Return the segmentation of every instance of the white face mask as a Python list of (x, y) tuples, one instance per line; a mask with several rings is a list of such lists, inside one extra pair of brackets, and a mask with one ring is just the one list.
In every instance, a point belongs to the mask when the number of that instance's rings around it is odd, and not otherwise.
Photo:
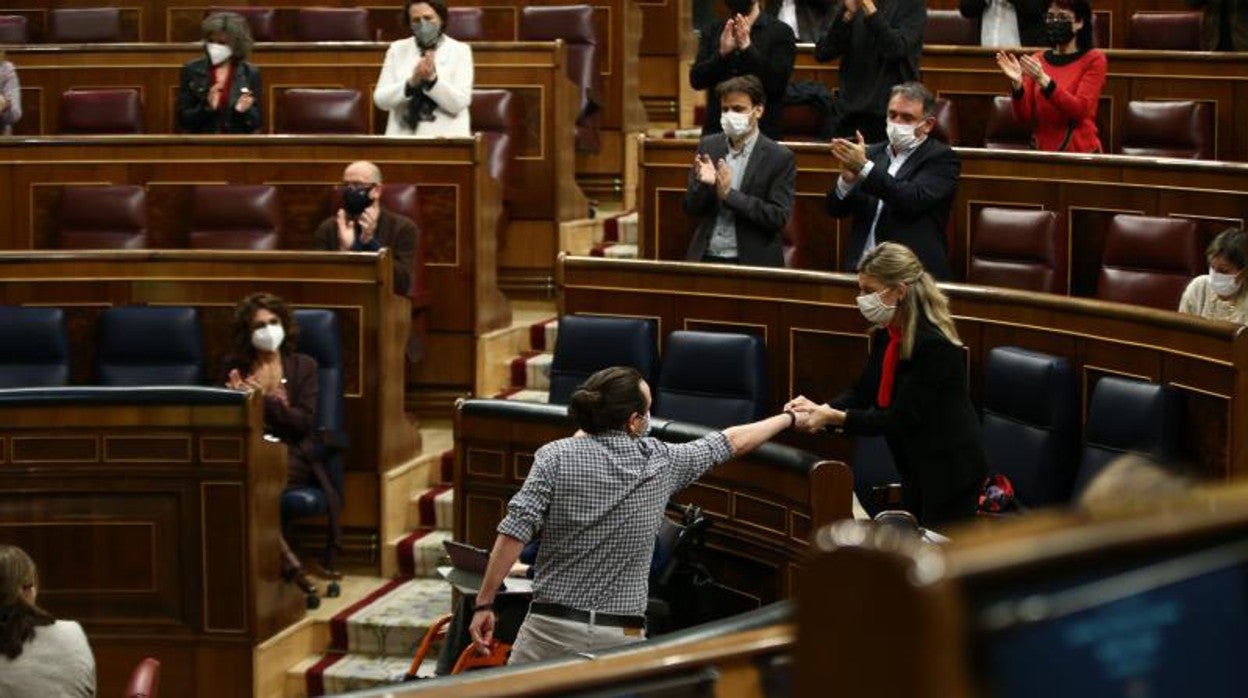
[(279, 323), (264, 326), (253, 331), (251, 338), (252, 344), (257, 350), (264, 352), (276, 352), (284, 341), (285, 336), (283, 326)]
[(209, 58), (212, 65), (219, 65), (230, 59), (232, 55), (232, 49), (227, 45), (209, 42), (205, 46)]
[(751, 129), (751, 121), (749, 113), (741, 113), (729, 111), (721, 113), (721, 127), (724, 133), (731, 139), (736, 139), (749, 133)]
[(913, 146), (922, 140), (915, 133), (917, 126), (915, 125), (898, 124), (891, 121), (887, 123), (886, 129), (889, 141), (895, 150), (899, 152)]
[(896, 306), (889, 306), (884, 304), (880, 297), (880, 293), (866, 293), (856, 297), (856, 302), (862, 315), (866, 320), (874, 325), (882, 327), (891, 323), (895, 314)]
[(1218, 296), (1225, 297), (1230, 297), (1236, 294), (1239, 289), (1239, 282), (1237, 279), (1237, 274), (1225, 274), (1217, 272), (1211, 268), (1209, 270), (1209, 286)]

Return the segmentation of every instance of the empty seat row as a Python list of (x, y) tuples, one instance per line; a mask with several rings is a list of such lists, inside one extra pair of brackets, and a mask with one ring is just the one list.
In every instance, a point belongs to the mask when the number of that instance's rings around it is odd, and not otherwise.
[[(278, 92), (275, 114), (275, 132), (295, 134), (368, 134), (371, 100), (357, 89), (287, 88)], [(136, 134), (144, 132), (144, 106), (139, 90), (132, 88), (76, 88), (63, 92), (60, 97), (58, 133), (68, 135)], [(474, 89), (470, 110), (470, 117), (473, 130), (510, 137), (518, 128), (520, 104), (510, 91), (494, 89)]]
[[(206, 362), (203, 353), (198, 311), (190, 307), (120, 306), (101, 311), (96, 327), (95, 340), (94, 384), (109, 386), (190, 386), (216, 383), (216, 376), (207, 373), (226, 357), (214, 357)], [(70, 382), (71, 350), (64, 311), (59, 308), (0, 306), (0, 389), (68, 386)], [(324, 386), (329, 386), (329, 395), (341, 392), (342, 352), (337, 320), (332, 310), (298, 309), (293, 314), (301, 329), (299, 350), (317, 359)], [(330, 415), (339, 424), (342, 415)]]
[[(1178, 456), (1180, 450), (1183, 406), (1180, 394), (1169, 386), (1107, 374), (1096, 381), (1089, 397), (1081, 441), (1079, 431), (1080, 406), (1075, 372), (1068, 359), (1016, 347), (1002, 346), (990, 350), (985, 367), (982, 413), (982, 438), (990, 471), (1006, 476), (1013, 486), (1015, 498), (1026, 508), (1064, 504), (1078, 497), (1092, 479), (1117, 457), (1133, 451), (1168, 461)], [(873, 515), (881, 505), (878, 495), (881, 486), (900, 481), (885, 444), (881, 438), (858, 438), (851, 463), (858, 497)]]
[(652, 416), (721, 428), (760, 419), (770, 410), (765, 346), (761, 338), (744, 334), (688, 331), (675, 331), (669, 334), (661, 362), (657, 342), (657, 322), (651, 319), (565, 315), (560, 320), (551, 368), (549, 401), (554, 404), (566, 404), (575, 388), (593, 373), (607, 367), (620, 365), (635, 367), (652, 387)]
[[(1146, 50), (1175, 50), (1198, 51), (1207, 50), (1204, 31), (1205, 16), (1203, 10), (1180, 10), (1176, 11), (1138, 11), (1131, 14), (1128, 23), (1128, 48)], [(924, 45), (954, 45), (977, 46), (981, 44), (980, 19), (963, 17), (958, 10), (928, 9), (924, 34)], [(1103, 48), (1109, 46), (1108, 27), (1093, 14), (1093, 32), (1096, 46)]]
[[(1100, 299), (1168, 310), (1177, 309), (1182, 292), (1191, 279), (1206, 271), (1207, 267), (1200, 229), (1191, 219), (1116, 214), (1107, 229), (1096, 287), (1096, 297)], [(1054, 211), (985, 207), (978, 211), (971, 225), (971, 252), (967, 283), (1064, 294), (1068, 267), (1068, 245), (1064, 223)]]

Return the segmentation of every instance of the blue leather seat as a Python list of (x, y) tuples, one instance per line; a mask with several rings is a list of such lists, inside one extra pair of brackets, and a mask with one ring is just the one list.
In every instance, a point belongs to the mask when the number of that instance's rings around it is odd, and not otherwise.
[(656, 322), (650, 319), (565, 315), (560, 320), (551, 368), (549, 399), (550, 404), (567, 404), (572, 393), (584, 380), (597, 371), (612, 366), (630, 366), (636, 368), (653, 387), (658, 361)]
[(1006, 476), (1014, 486), (1016, 499), (1025, 506), (1034, 507), (1063, 503), (1068, 500), (1074, 476), (1078, 446), (1079, 406), (1074, 372), (1069, 362), (1064, 358), (1004, 345), (989, 351), (985, 373), (982, 426), (984, 448), (990, 470)]
[(1076, 497), (1085, 489), (1089, 482), (1117, 457), (1128, 452), (1138, 452), (1166, 462), (1178, 456), (1181, 435), (1182, 406), (1179, 393), (1169, 386), (1116, 376), (1104, 376), (1096, 384), (1092, 393), (1084, 426), (1084, 442), (1074, 487)]
[(859, 436), (855, 438), (849, 464), (852, 470), (854, 490), (860, 504), (867, 513), (873, 517), (881, 511), (901, 508), (902, 486), (902, 479), (894, 464), (891, 452), (885, 438), (881, 436)]
[[(342, 452), (347, 445), (343, 424), (345, 378), (341, 335), (337, 316), (333, 311), (321, 309), (298, 309), (293, 314), (299, 330), (297, 350), (314, 358), (318, 366), (318, 399), (316, 419), (320, 436), (317, 440), (318, 448), (323, 449), (323, 460), (329, 480), (340, 497), (343, 493), (344, 471)], [(296, 520), (310, 517), (331, 515), (330, 499), (321, 487), (305, 486), (285, 489), (280, 500), (283, 529)], [(332, 568), (337, 545), (335, 522), (331, 522), (324, 562), (327, 568)]]
[(56, 308), (36, 308), (4, 306), (0, 308), (0, 388), (24, 388), (65, 386), (69, 379), (69, 348), (63, 310)]
[(200, 385), (203, 378), (203, 361), (200, 330), (197, 309), (190, 307), (166, 307), (124, 306), (105, 310), (98, 319), (96, 372), (99, 385), (119, 386)]
[(721, 428), (753, 421), (767, 414), (770, 399), (765, 345), (760, 337), (744, 334), (690, 331), (675, 331), (668, 336), (658, 383), (653, 392), (652, 414), (668, 419), (690, 422), (716, 428)]

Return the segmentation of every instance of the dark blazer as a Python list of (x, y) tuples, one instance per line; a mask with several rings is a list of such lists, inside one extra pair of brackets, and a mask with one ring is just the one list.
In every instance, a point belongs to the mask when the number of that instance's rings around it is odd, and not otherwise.
[(755, 21), (750, 31), (751, 43), (747, 50), (737, 50), (726, 56), (719, 56), (719, 38), (725, 24), (722, 20), (705, 27), (700, 38), (697, 56), (690, 70), (690, 83), (694, 90), (706, 90), (706, 110), (702, 136), (722, 132), (720, 121), (721, 106), (715, 87), (728, 78), (743, 75), (754, 75), (761, 80), (766, 97), (766, 103), (760, 125), (761, 132), (775, 140), (781, 139), (781, 109), (785, 93), (794, 65), (796, 49), (796, 38), (790, 27), (764, 12)]
[(837, 135), (852, 136), (855, 129), (861, 129), (868, 142), (884, 138), (885, 118), (891, 88), (899, 83), (918, 80), (920, 76), (920, 58), (927, 12), (923, 0), (879, 0), (875, 14), (868, 18), (861, 9), (847, 22), (844, 17), (844, 4), (837, 3), (834, 18), (828, 30), (816, 43), (813, 55), (817, 61), (823, 62), (840, 59), (838, 70), (838, 92), (834, 117), (840, 124), (836, 129)]
[[(1033, 47), (1040, 47), (1049, 45), (1045, 30), (1045, 23), (1044, 16), (1049, 5), (1048, 0), (1010, 0), (1016, 11), (1020, 40), (1024, 46)], [(959, 9), (962, 16), (969, 18), (978, 18), (982, 17), (989, 0), (960, 0)]]
[[(760, 133), (742, 176), (740, 190), (733, 189), (721, 203), (713, 186), (700, 183), (691, 168), (683, 206), (686, 213), (699, 218), (699, 223), (686, 255), (687, 261), (699, 261), (707, 249), (720, 205), (727, 206), (735, 216), (739, 263), (745, 265), (783, 267), (782, 232), (791, 213), (794, 195), (796, 164), (793, 152)], [(715, 162), (727, 155), (728, 138), (721, 133), (702, 137), (697, 153), (705, 153)]]
[[(405, 216), (391, 212), (381, 208), (374, 237), (381, 247), (390, 248), (394, 257), (394, 290), (396, 294), (405, 296), (410, 293), (412, 282), (412, 271), (419, 233), (417, 224)], [(314, 232), (312, 249), (321, 250), (340, 251), (336, 215), (323, 220)]]
[[(257, 132), (261, 126), (261, 101), (263, 92), (260, 70), (246, 61), (236, 60), (230, 86), (230, 94), (219, 110), (209, 109), (206, 96), (212, 84), (211, 66), (207, 56), (185, 63), (181, 70), (177, 107), (178, 130), (183, 133), (217, 133), (248, 134)], [(242, 87), (249, 87), (254, 98), (253, 106), (243, 114), (232, 109), (240, 96)]]
[[(884, 436), (907, 491), (906, 500), (917, 505), (916, 515), (924, 524), (924, 512), (942, 511), (950, 500), (983, 482), (987, 469), (977, 414), (969, 396), (964, 352), (924, 319), (919, 319), (911, 359), (898, 361), (890, 405), (881, 409), (876, 402), (884, 355), (889, 340), (887, 329), (877, 329), (871, 336), (871, 350), (866, 366), (855, 384), (828, 404), (846, 411), (844, 432), (851, 435)], [(971, 517), (973, 510), (961, 513)]]
[[(314, 440), (317, 425), (316, 416), (319, 392), (318, 366), (315, 359), (305, 354), (295, 352), (282, 355), (282, 365), (287, 395), (286, 404), (271, 396), (266, 396), (264, 402), (264, 428), (288, 446), (288, 476), (287, 487), (320, 486), (320, 481), (315, 472), (315, 467), (324, 467), (316, 461), (319, 457)], [(226, 382), (230, 371), (236, 369), (245, 376), (253, 370), (247, 359), (231, 356), (225, 360), (220, 382)]]
[(825, 199), (827, 213), (835, 217), (854, 216), (844, 270), (854, 271), (857, 260), (861, 257), (878, 202), (883, 199), (884, 205), (875, 232), (876, 243), (891, 241), (906, 245), (917, 255), (927, 271), (938, 280), (948, 280), (951, 274), (947, 256), (946, 228), (955, 196), (961, 160), (949, 146), (929, 135), (908, 158), (895, 177), (888, 175), (889, 158), (884, 143), (869, 145), (866, 155), (874, 164), (869, 176), (859, 179), (857, 185), (844, 200), (837, 197), (835, 185), (828, 192)]

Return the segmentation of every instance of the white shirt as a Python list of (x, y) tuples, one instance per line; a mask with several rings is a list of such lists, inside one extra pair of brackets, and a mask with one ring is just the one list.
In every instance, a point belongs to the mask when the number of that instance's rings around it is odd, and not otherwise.
[(1018, 47), (1022, 45), (1018, 28), (1017, 12), (1010, 0), (989, 0), (982, 15), (981, 22), (981, 45), (988, 47)]
[[(711, 238), (708, 243), (706, 254), (714, 257), (731, 258), (738, 258), (738, 251), (734, 213), (721, 201), (717, 214)], [(739, 150), (734, 150), (730, 144), (725, 160), (731, 173), (730, 190), (739, 190), (743, 179), (744, 173), (760, 132), (756, 126), (753, 131), (745, 140)]]
[(795, 0), (783, 0), (778, 15), (778, 20), (790, 26), (793, 30), (795, 35), (799, 35), (798, 21), (796, 15), (796, 7)]
[[(890, 163), (887, 171), (890, 176), (895, 176), (910, 156), (925, 142), (927, 137), (925, 136), (910, 147), (898, 153), (894, 153), (892, 146), (885, 146), (885, 152), (889, 155)], [(858, 173), (858, 178), (852, 184), (845, 181), (843, 177), (838, 179), (837, 186), (837, 196), (841, 199), (846, 198), (856, 185), (868, 176), (873, 169), (874, 161), (868, 160)], [(884, 206), (884, 200), (879, 199), (862, 253), (863, 256), (876, 245), (875, 230)], [(855, 267), (861, 258), (854, 261)]]

